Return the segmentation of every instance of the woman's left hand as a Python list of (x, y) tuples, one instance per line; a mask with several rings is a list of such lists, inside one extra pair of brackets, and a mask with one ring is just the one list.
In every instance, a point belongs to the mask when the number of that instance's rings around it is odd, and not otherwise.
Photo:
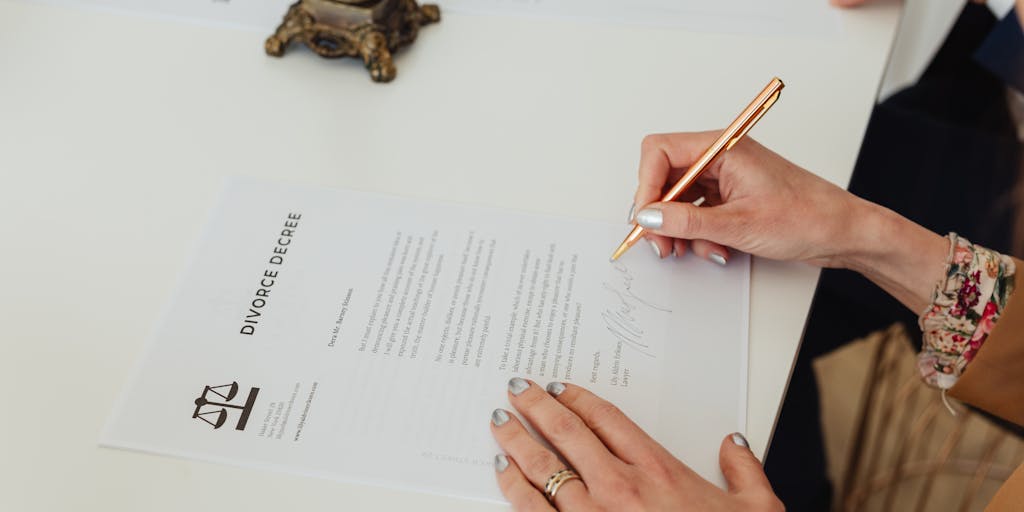
[[(649, 436), (615, 406), (581, 387), (556, 382), (548, 385), (548, 393), (531, 381), (515, 378), (509, 381), (509, 401), (551, 445), (557, 454), (530, 435), (514, 415), (499, 408), (492, 415), (491, 430), (506, 455), (498, 455), (495, 460), (498, 482), (503, 493), (516, 511), (620, 511), (689, 510), (712, 511), (783, 511), (784, 507), (774, 494), (760, 463), (749, 449), (743, 435), (733, 434), (723, 440), (720, 450), (720, 465), (728, 485), (726, 492), (700, 477)], [(557, 491), (552, 503), (544, 495), (545, 484), (552, 475), (566, 468), (563, 458), (581, 478), (566, 481)]]

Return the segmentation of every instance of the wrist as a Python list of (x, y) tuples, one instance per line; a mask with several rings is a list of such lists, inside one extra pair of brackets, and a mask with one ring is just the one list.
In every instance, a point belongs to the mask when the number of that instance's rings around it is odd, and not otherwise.
[(848, 245), (842, 248), (836, 266), (858, 272), (882, 288), (917, 314), (930, 303), (936, 284), (942, 277), (949, 250), (949, 240), (886, 208), (855, 197), (855, 202), (851, 209), (853, 221), (845, 238)]
[(842, 241), (836, 251), (835, 267), (862, 273), (878, 266), (880, 262), (890, 259), (893, 251), (898, 250), (900, 233), (908, 228), (902, 224), (911, 222), (887, 208), (851, 195), (851, 201), (845, 207), (849, 213), (846, 217), (849, 221), (840, 228), (844, 231), (836, 238)]

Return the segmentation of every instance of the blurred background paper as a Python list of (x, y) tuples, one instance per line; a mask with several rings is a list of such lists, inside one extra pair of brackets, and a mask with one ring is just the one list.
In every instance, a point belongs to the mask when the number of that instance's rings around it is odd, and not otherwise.
[[(440, 0), (432, 2), (440, 5), (443, 15), (448, 12), (481, 15), (517, 16), (569, 19), (592, 22), (637, 24), (673, 27), (706, 32), (805, 35), (821, 36), (835, 32), (840, 27), (838, 13), (824, 0), (717, 0), (712, 2), (692, 0)], [(272, 30), (281, 20), (292, 0), (29, 0), (55, 4), (79, 6), (261, 30)]]
[(477, 14), (492, 14), (549, 17), (601, 22), (621, 23), (675, 27), (704, 32), (804, 35), (827, 35), (839, 29), (838, 12), (829, 6), (827, 0), (717, 0), (713, 1), (679, 0), (631, 0), (625, 1), (603, 0), (442, 0), (440, 5), (450, 11)]
[(293, 0), (28, 0), (36, 2), (81, 7), (121, 13), (134, 14), (230, 27), (271, 31), (279, 24)]

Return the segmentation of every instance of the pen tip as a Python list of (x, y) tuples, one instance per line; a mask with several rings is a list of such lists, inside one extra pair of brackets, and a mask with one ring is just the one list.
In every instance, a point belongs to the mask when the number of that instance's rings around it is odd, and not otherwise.
[(629, 247), (625, 242), (619, 246), (610, 258), (609, 261), (614, 262), (623, 254), (627, 251)]

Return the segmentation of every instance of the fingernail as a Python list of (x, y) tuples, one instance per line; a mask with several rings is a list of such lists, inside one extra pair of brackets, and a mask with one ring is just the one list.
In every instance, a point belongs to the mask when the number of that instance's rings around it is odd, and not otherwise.
[(658, 209), (649, 208), (641, 210), (636, 214), (636, 222), (641, 226), (648, 229), (660, 229), (663, 224), (663, 212)]
[(563, 392), (564, 392), (566, 388), (564, 384), (556, 381), (557, 382), (552, 382), (548, 384), (546, 388), (547, 392), (553, 396), (557, 397)]
[(652, 240), (648, 240), (649, 243), (655, 253), (659, 259), (663, 257), (662, 256), (661, 250), (659, 246), (656, 242)]
[(720, 266), (724, 266), (728, 263), (725, 257), (718, 253), (713, 252), (709, 254), (709, 259)]
[(749, 444), (745, 437), (740, 433), (736, 432), (731, 435), (731, 439), (734, 444), (749, 449)]
[(530, 387), (529, 382), (524, 379), (517, 377), (513, 377), (515, 378), (510, 379), (508, 384), (508, 388), (511, 393), (516, 396), (520, 395), (523, 392)]
[(706, 197), (705, 196), (701, 196), (696, 200), (692, 202), (693, 205), (699, 207), (706, 201)]
[(634, 218), (636, 213), (636, 205), (637, 204), (633, 203), (630, 208), (628, 215), (627, 222), (627, 224), (631, 224), (634, 222)]
[(496, 471), (500, 473), (507, 469), (509, 465), (509, 462), (506, 456), (500, 454), (495, 456), (494, 461), (494, 466)]
[(505, 410), (498, 408), (500, 409), (496, 409), (492, 412), (491, 419), (492, 423), (496, 426), (501, 426), (508, 422), (510, 418), (508, 414)]

